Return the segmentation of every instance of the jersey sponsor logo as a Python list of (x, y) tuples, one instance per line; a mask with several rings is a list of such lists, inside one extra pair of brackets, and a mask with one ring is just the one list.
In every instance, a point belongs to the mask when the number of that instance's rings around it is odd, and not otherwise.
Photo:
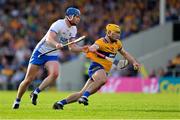
[(68, 39), (63, 37), (60, 37), (59, 40), (61, 43), (67, 43)]

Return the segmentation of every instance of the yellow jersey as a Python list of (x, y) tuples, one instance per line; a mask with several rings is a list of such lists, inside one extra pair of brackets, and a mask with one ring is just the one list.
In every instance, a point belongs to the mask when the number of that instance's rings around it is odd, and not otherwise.
[[(118, 50), (122, 48), (122, 44), (120, 40), (117, 40), (117, 42), (108, 42), (105, 38), (101, 38), (97, 40), (96, 39), (95, 45), (96, 43), (99, 47), (100, 48), (96, 51), (106, 56), (111, 58), (115, 58), (116, 54), (117, 54)], [(91, 52), (88, 52), (86, 55), (86, 57), (90, 59), (94, 62), (98, 63), (103, 66), (106, 72), (109, 72), (111, 68), (112, 64), (113, 63), (109, 61), (103, 58), (102, 58), (95, 53)]]

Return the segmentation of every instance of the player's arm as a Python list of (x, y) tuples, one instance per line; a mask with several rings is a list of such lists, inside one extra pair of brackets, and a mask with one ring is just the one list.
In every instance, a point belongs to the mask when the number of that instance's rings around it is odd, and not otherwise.
[[(68, 46), (70, 51), (75, 52), (83, 52), (84, 50), (87, 46), (80, 46), (74, 43), (75, 44), (72, 44)], [(74, 37), (70, 39), (69, 40), (68, 42), (74, 41), (76, 39)]]
[[(94, 52), (98, 51), (96, 50), (100, 48), (99, 47), (95, 42), (93, 45), (89, 46), (88, 45), (82, 46), (78, 46), (77, 44), (73, 44), (69, 45), (69, 50), (70, 50), (74, 52), (85, 52), (86, 53), (90, 51), (90, 52)], [(70, 39), (71, 41), (76, 39), (74, 38)]]
[(58, 48), (56, 49), (61, 49), (62, 48), (62, 44), (57, 42), (56, 39), (57, 41), (57, 36), (58, 32), (62, 27), (62, 23), (61, 23), (57, 21), (55, 22), (51, 25), (47, 34), (46, 41), (48, 44), (52, 46)]
[(99, 49), (99, 45), (95, 43), (94, 44), (90, 46), (88, 50), (91, 52), (95, 52)]
[(57, 35), (57, 33), (53, 31), (49, 31), (47, 34), (46, 42), (50, 45), (60, 49), (62, 46), (62, 44), (61, 44), (56, 41)]
[(133, 65), (135, 69), (139, 69), (140, 65), (139, 63), (132, 55), (122, 48), (118, 50), (120, 54), (132, 64), (133, 64)]

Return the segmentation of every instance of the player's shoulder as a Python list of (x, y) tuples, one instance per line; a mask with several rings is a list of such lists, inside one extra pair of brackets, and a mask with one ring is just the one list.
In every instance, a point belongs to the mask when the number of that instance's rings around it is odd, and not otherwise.
[(120, 39), (117, 40), (117, 46), (118, 44), (119, 48), (122, 48), (123, 44), (122, 46), (122, 43)]
[(102, 37), (97, 39), (96, 40), (96, 41), (100, 41), (103, 42), (104, 40), (104, 38)]
[(122, 44), (121, 40), (119, 38), (117, 41), (117, 44)]
[(77, 31), (77, 27), (76, 26), (72, 26), (72, 28), (70, 28), (74, 31)]
[(98, 46), (103, 46), (107, 43), (104, 41), (104, 38), (98, 38), (97, 40), (96, 38), (95, 44), (100, 45)]
[(65, 23), (64, 19), (59, 19), (54, 22), (55, 23), (59, 25), (64, 25)]

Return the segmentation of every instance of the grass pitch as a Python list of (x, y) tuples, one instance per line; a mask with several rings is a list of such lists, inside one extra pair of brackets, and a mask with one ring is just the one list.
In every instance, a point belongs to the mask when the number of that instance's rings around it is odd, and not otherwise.
[(10, 92), (6, 91), (4, 92), (0, 91), (0, 119), (57, 119), (180, 119), (180, 94), (129, 94), (121, 93), (117, 94), (117, 93), (102, 94), (98, 93), (94, 95), (89, 98), (89, 106), (85, 107), (76, 103), (70, 104), (64, 107), (64, 110), (53, 110), (52, 107), (53, 103), (60, 99), (65, 97), (70, 93), (54, 92), (47, 92), (47, 91), (40, 93), (37, 106), (31, 105), (29, 96), (30, 92), (26, 92), (22, 100), (20, 108), (21, 109), (15, 110), (12, 109), (12, 104), (16, 95), (16, 92)]

